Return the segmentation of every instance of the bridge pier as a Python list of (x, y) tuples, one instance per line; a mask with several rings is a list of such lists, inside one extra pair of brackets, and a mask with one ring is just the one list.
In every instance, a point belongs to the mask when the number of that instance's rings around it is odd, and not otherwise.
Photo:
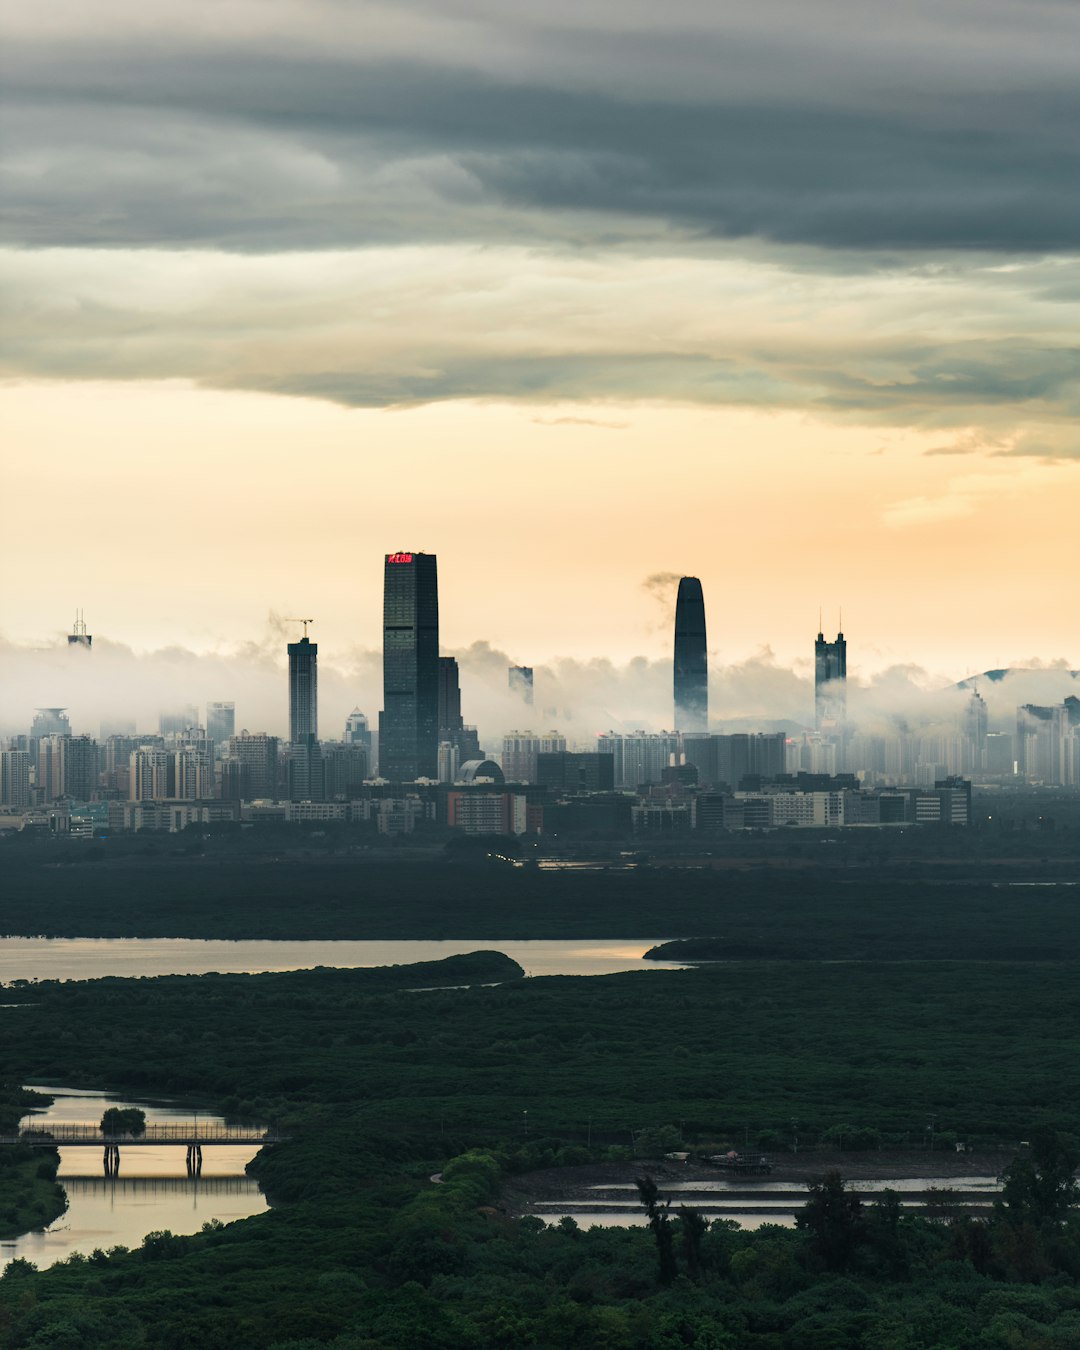
[(104, 1147), (103, 1165), (105, 1177), (114, 1177), (119, 1174), (120, 1158), (119, 1145), (108, 1143)]
[(186, 1167), (188, 1174), (197, 1175), (201, 1173), (202, 1161), (202, 1151), (201, 1144), (188, 1144), (186, 1151)]

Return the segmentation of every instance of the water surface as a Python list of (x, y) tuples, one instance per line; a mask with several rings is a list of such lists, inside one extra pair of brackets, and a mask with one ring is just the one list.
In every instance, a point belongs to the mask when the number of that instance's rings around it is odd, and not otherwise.
[(110, 976), (131, 977), (175, 974), (246, 973), (308, 969), (318, 966), (356, 968), (434, 961), (479, 950), (497, 950), (517, 961), (529, 976), (558, 975), (599, 975), (631, 970), (682, 969), (683, 963), (643, 961), (644, 952), (666, 939), (613, 940), (554, 939), (523, 941), (496, 939), (442, 940), (345, 940), (299, 941), (277, 940), (119, 939), (0, 937), (0, 984), (19, 980), (81, 980)]
[[(184, 1147), (176, 1145), (121, 1147), (120, 1175), (114, 1179), (103, 1176), (102, 1151), (95, 1147), (61, 1148), (58, 1179), (68, 1193), (69, 1209), (43, 1231), (0, 1242), (0, 1269), (16, 1256), (46, 1267), (76, 1252), (86, 1253), (119, 1245), (137, 1248), (147, 1233), (166, 1229), (177, 1234), (194, 1233), (211, 1220), (227, 1222), (261, 1212), (268, 1207), (256, 1181), (245, 1175), (245, 1167), (258, 1150), (251, 1145), (212, 1145), (204, 1147), (201, 1176), (187, 1176)], [(148, 1123), (191, 1121), (193, 1113), (164, 1104), (141, 1102), (89, 1092), (28, 1084), (56, 1099), (51, 1107), (24, 1117), (23, 1123), (98, 1123), (107, 1106), (137, 1106), (145, 1111)], [(220, 1117), (200, 1113), (200, 1122), (224, 1124)]]

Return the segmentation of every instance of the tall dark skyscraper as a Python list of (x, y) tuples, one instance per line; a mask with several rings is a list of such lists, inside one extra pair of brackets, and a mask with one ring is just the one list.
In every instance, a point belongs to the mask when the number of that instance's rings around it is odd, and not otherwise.
[(387, 553), (384, 564), (384, 704), (379, 723), (379, 775), (392, 781), (405, 782), (421, 777), (438, 778), (439, 691), (439, 650), (437, 556), (410, 552)]
[(823, 632), (819, 629), (815, 643), (815, 723), (818, 731), (841, 728), (846, 720), (846, 641), (842, 631), (838, 633), (835, 641), (830, 643), (825, 640)]
[(288, 644), (289, 674), (289, 742), (299, 744), (317, 739), (317, 644), (311, 642), (306, 635), (298, 642)]
[(703, 732), (708, 730), (708, 671), (705, 609), (701, 581), (694, 577), (682, 577), (679, 582), (675, 618), (674, 655), (674, 698), (676, 731)]
[(458, 662), (454, 657), (439, 657), (438, 722), (440, 739), (449, 739), (449, 733), (461, 730), (463, 723)]

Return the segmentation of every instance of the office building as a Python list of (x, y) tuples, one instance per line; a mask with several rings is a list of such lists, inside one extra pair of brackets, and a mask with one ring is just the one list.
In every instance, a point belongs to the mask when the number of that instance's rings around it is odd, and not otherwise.
[(846, 722), (846, 641), (841, 630), (833, 643), (827, 642), (820, 627), (815, 642), (815, 726), (818, 731), (829, 730), (840, 730)]
[(291, 742), (286, 749), (287, 796), (290, 801), (322, 802), (325, 796), (325, 773), (321, 744), (309, 734), (305, 739)]
[(67, 637), (68, 646), (88, 650), (92, 648), (92, 636), (88, 633), (83, 611), (79, 609), (76, 614), (72, 632)]
[(346, 721), (343, 739), (346, 744), (363, 746), (370, 754), (372, 746), (372, 737), (367, 717), (359, 708), (355, 708)]
[(325, 799), (329, 801), (337, 799), (348, 800), (359, 794), (370, 774), (369, 747), (361, 742), (323, 742), (322, 749)]
[(317, 710), (317, 644), (311, 642), (305, 635), (300, 641), (288, 644), (289, 684), (289, 741), (294, 744), (318, 739)]
[(182, 735), (190, 728), (198, 725), (198, 709), (193, 705), (187, 705), (159, 713), (159, 732), (162, 736), (177, 735)]
[(560, 792), (611, 792), (614, 788), (615, 755), (609, 753), (587, 752), (581, 753), (559, 751), (538, 753), (536, 757), (536, 774), (535, 781), (538, 785)]
[(80, 801), (89, 801), (95, 793), (98, 783), (98, 743), (89, 736), (53, 735), (41, 738), (38, 745), (37, 775), (36, 782), (48, 802), (64, 797)]
[(679, 582), (676, 605), (674, 644), (674, 702), (676, 730), (687, 732), (706, 732), (708, 728), (708, 670), (705, 608), (701, 583), (697, 577), (682, 577)]
[(436, 555), (398, 551), (384, 556), (384, 704), (379, 723), (379, 769), (381, 777), (397, 782), (409, 782), (421, 777), (436, 779), (438, 768), (439, 721), (439, 634), (437, 564)]
[(230, 701), (208, 702), (206, 706), (206, 734), (215, 747), (215, 753), (219, 753), (224, 742), (235, 734), (235, 703)]
[(511, 692), (519, 697), (528, 706), (532, 706), (534, 701), (534, 671), (532, 667), (524, 666), (509, 666), (508, 671), (508, 685)]
[(241, 800), (248, 801), (274, 798), (277, 792), (279, 739), (261, 732), (253, 734), (244, 730), (225, 743), (225, 757), (237, 763), (240, 768), (228, 770), (229, 782), (236, 774), (239, 779), (239, 793)]
[(30, 735), (32, 739), (38, 739), (45, 736), (56, 735), (64, 736), (71, 734), (71, 725), (66, 713), (66, 709), (62, 707), (37, 708), (31, 726)]

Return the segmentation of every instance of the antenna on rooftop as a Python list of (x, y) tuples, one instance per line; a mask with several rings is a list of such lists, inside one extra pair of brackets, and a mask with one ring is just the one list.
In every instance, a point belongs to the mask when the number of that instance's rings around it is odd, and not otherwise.
[(287, 618), (285, 622), (297, 622), (303, 624), (303, 639), (307, 641), (307, 631), (308, 625), (314, 622), (314, 618)]

